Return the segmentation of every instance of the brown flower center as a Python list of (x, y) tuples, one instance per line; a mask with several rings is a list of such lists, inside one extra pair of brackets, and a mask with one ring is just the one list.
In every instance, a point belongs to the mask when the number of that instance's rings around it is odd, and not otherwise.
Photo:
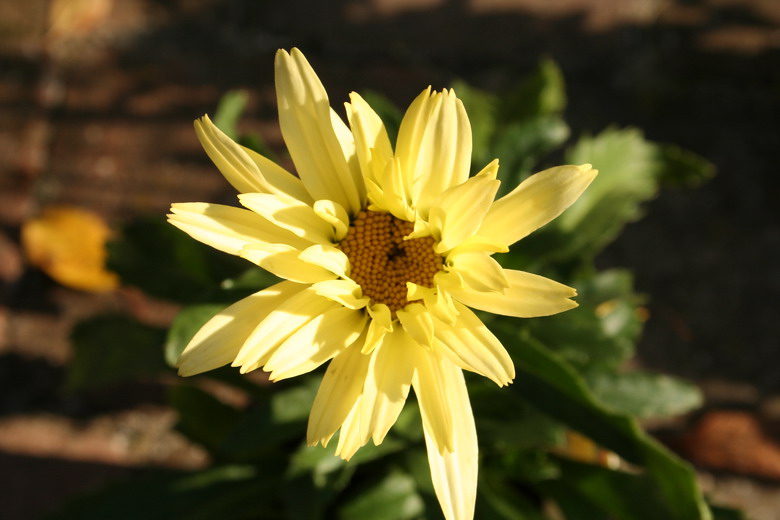
[(434, 241), (433, 237), (427, 237), (402, 240), (413, 231), (413, 223), (399, 219), (388, 213), (369, 211), (361, 211), (351, 224), (347, 234), (338, 246), (347, 256), (350, 262), (352, 279), (362, 287), (363, 294), (374, 302), (386, 304), (394, 314), (408, 304), (406, 283), (410, 282), (427, 287), (433, 287), (433, 276), (442, 268), (442, 258), (433, 251)]

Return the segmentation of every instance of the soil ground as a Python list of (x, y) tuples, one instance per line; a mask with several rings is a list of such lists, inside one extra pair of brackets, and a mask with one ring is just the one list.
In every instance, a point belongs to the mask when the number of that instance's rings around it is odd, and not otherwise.
[(638, 289), (649, 296), (650, 319), (639, 351), (642, 366), (691, 378), (704, 386), (708, 406), (671, 443), (702, 469), (702, 482), (721, 503), (746, 507), (754, 519), (780, 519), (780, 337), (778, 323), (780, 292), (780, 201), (775, 157), (780, 140), (780, 4), (773, 0), (365, 0), (258, 2), (247, 0), (71, 0), (72, 15), (50, 24), (52, 2), (44, 0), (5, 0), (0, 7), (0, 517), (13, 520), (35, 519), (71, 494), (150, 465), (190, 468), (204, 464), (204, 454), (172, 431), (173, 417), (157, 384), (118, 389), (102, 396), (73, 396), (60, 391), (70, 351), (67, 337), (75, 321), (110, 308), (163, 324), (176, 310), (149, 300), (130, 288), (97, 296), (62, 288), (25, 263), (19, 247), (19, 225), (49, 204), (71, 204), (89, 208), (114, 225), (141, 214), (163, 215), (172, 201), (220, 201), (231, 193), (200, 149), (190, 122), (213, 109), (221, 94), (232, 88), (249, 88), (251, 104), (242, 125), (259, 132), (273, 148), (282, 145), (275, 119), (272, 66), (275, 49), (300, 46), (321, 76), (335, 105), (351, 90), (378, 89), (403, 106), (425, 85), (446, 86), (456, 77), (492, 91), (506, 88), (548, 54), (562, 66), (568, 84), (568, 119), (575, 135), (613, 125), (642, 127), (651, 140), (675, 143), (705, 156), (717, 166), (718, 176), (698, 190), (666, 190), (599, 260), (601, 265), (634, 269)]

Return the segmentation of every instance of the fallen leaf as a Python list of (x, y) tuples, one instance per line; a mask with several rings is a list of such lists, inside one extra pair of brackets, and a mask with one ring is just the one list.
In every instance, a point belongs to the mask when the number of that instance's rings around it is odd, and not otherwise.
[(106, 242), (112, 233), (105, 222), (96, 214), (81, 208), (61, 206), (54, 206), (46, 209), (37, 218), (24, 222), (21, 235), (24, 252), (30, 263), (39, 268), (62, 285), (77, 289), (96, 292), (113, 290), (119, 286), (118, 275), (105, 269), (107, 256)]

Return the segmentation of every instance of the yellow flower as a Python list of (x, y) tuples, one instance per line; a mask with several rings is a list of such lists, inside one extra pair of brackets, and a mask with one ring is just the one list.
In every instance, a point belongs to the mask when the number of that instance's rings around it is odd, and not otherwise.
[(491, 257), (559, 215), (577, 199), (597, 174), (589, 165), (555, 167), (532, 176), (496, 202), (498, 161), (494, 161), (470, 178), (471, 132), (467, 114), (453, 91), (423, 91), (406, 110), (394, 149), (379, 117), (356, 92), (345, 105), (349, 126), (331, 109), (323, 86), (300, 50), (278, 51), (274, 65), (281, 130), (298, 175), (294, 175), (268, 159), (233, 142), (205, 116), (194, 123), (204, 149), (229, 182), (241, 193), (237, 198), (246, 209), (203, 203), (173, 204), (169, 221), (201, 242), (246, 259), (286, 280), (233, 304), (206, 323), (182, 353), (179, 363), (180, 375), (193, 375), (230, 363), (246, 372), (262, 367), (274, 381), (306, 373), (330, 361), (311, 410), (307, 436), (309, 444), (326, 444), (340, 428), (336, 453), (347, 460), (370, 440), (379, 445), (400, 413), (411, 387), (418, 398), (435, 492), (447, 519), (473, 519), (477, 480), (477, 436), (462, 370), (476, 372), (503, 386), (514, 380), (514, 366), (504, 347), (469, 308), (515, 317), (545, 316), (573, 308), (574, 289), (535, 274), (503, 268)]

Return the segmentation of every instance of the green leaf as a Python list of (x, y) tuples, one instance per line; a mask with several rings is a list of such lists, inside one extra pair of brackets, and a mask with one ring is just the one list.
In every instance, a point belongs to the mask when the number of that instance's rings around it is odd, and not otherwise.
[(543, 520), (547, 518), (541, 511), (540, 504), (534, 503), (532, 497), (527, 496), (514, 485), (510, 484), (506, 479), (511, 475), (486, 468), (483, 463), (481, 470), (477, 499), (476, 512), (480, 520)]
[(242, 416), (241, 411), (219, 400), (209, 393), (195, 386), (179, 385), (171, 388), (169, 392), (169, 404), (177, 411), (179, 418), (177, 429), (194, 441), (201, 444), (213, 454), (219, 455), (225, 440), (238, 423)]
[(163, 358), (162, 350), (165, 334), (163, 329), (142, 324), (127, 316), (115, 315), (108, 315), (88, 319), (77, 324), (71, 335), (74, 357), (68, 368), (67, 387), (72, 390), (83, 390), (94, 389), (136, 379), (152, 377), (167, 371)]
[(610, 411), (598, 403), (581, 378), (568, 364), (530, 337), (516, 338), (504, 331), (495, 329), (504, 344), (510, 347), (518, 372), (516, 382), (510, 388), (540, 410), (586, 436), (599, 445), (616, 453), (632, 464), (642, 467), (657, 490), (659, 504), (668, 509), (670, 520), (709, 520), (711, 516), (696, 482), (695, 474), (689, 466), (643, 432), (633, 418)]
[(234, 140), (238, 140), (238, 134), (237, 125), (246, 107), (248, 99), (248, 93), (244, 90), (232, 90), (227, 92), (221, 97), (216, 110), (213, 121), (216, 126), (229, 137)]
[(364, 488), (353, 498), (346, 501), (339, 509), (340, 513), (338, 517), (342, 520), (409, 520), (418, 518), (424, 513), (424, 502), (417, 492), (414, 478), (404, 473), (396, 471), (388, 475), (382, 480)]
[[(659, 487), (646, 475), (638, 475), (610, 470), (604, 467), (561, 459), (559, 462), (560, 476), (556, 479), (538, 483), (537, 487), (556, 501), (566, 515), (567, 520), (589, 520), (595, 518), (608, 518), (618, 520), (652, 520), (674, 518), (675, 513), (659, 494)], [(700, 518), (691, 516), (686, 518)]]
[(108, 244), (109, 256), (108, 265), (111, 270), (119, 274), (124, 283), (137, 286), (149, 295), (182, 303), (191, 303), (207, 301), (212, 298), (216, 288), (225, 279), (232, 278), (245, 271), (248, 265), (245, 260), (220, 252), (193, 239), (160, 218), (135, 220), (124, 227), (118, 240)]
[(565, 313), (522, 322), (501, 318), (505, 327), (521, 327), (550, 348), (578, 369), (590, 372), (597, 370), (615, 370), (624, 361), (632, 356), (643, 325), (636, 312), (641, 300), (633, 291), (633, 281), (630, 271), (611, 269), (575, 282), (578, 292), (577, 300), (580, 306)]
[(715, 168), (713, 164), (697, 154), (683, 149), (676, 145), (660, 144), (657, 147), (658, 160), (660, 164), (660, 179), (663, 184), (671, 186), (696, 187), (713, 177), (715, 173)]
[(277, 518), (272, 502), (275, 490), (273, 474), (263, 474), (251, 466), (236, 465), (216, 467), (193, 473), (159, 471), (144, 477), (116, 482), (102, 489), (71, 500), (61, 510), (46, 519), (51, 520), (136, 520), (142, 518), (146, 520), (168, 520), (174, 518), (186, 518), (190, 520), (220, 520), (227, 518), (240, 520)]
[(183, 308), (175, 318), (169, 330), (165, 344), (165, 361), (170, 367), (175, 367), (179, 357), (186, 346), (199, 329), (211, 318), (226, 307), (224, 304), (200, 304)]
[(513, 189), (536, 168), (537, 163), (545, 156), (563, 144), (570, 134), (568, 126), (561, 117), (554, 115), (543, 115), (528, 119), (510, 122), (499, 132), (490, 152), (491, 158), (498, 158), (500, 163), (499, 174), (498, 178), (501, 182), (498, 198)]
[(713, 520), (748, 520), (748, 518), (744, 512), (740, 510), (716, 505), (710, 505), (711, 509), (713, 513)]
[(636, 372), (624, 373), (597, 372), (586, 376), (590, 388), (597, 400), (614, 411), (643, 418), (659, 418), (682, 414), (697, 408), (703, 403), (701, 393), (696, 386), (666, 375)]
[(297, 379), (286, 384), (284, 382), (256, 389), (255, 394), (257, 401), (252, 408), (242, 414), (227, 434), (221, 447), (221, 451), (232, 460), (263, 461), (276, 451), (286, 451), (285, 445), (297, 445), (305, 435), (306, 423), (317, 387), (319, 377), (309, 377)]
[(509, 121), (534, 118), (540, 116), (545, 116), (561, 114), (565, 108), (566, 104), (565, 82), (562, 72), (556, 63), (551, 58), (544, 58), (540, 62), (535, 72), (523, 81), (516, 89), (504, 96), (499, 113), (505, 121)]
[(389, 137), (391, 143), (395, 143), (400, 125), (403, 115), (400, 109), (388, 98), (379, 92), (371, 90), (366, 90), (360, 94), (364, 99), (380, 117), (383, 122)]
[(571, 164), (591, 163), (599, 171), (599, 175), (579, 199), (544, 230), (559, 232), (561, 247), (555, 253), (556, 258), (584, 255), (594, 255), (615, 238), (626, 223), (636, 220), (641, 216), (641, 204), (657, 195), (658, 184), (657, 179), (659, 169), (656, 146), (645, 140), (641, 132), (635, 129), (608, 129), (594, 137), (582, 137), (566, 155), (565, 162)]

